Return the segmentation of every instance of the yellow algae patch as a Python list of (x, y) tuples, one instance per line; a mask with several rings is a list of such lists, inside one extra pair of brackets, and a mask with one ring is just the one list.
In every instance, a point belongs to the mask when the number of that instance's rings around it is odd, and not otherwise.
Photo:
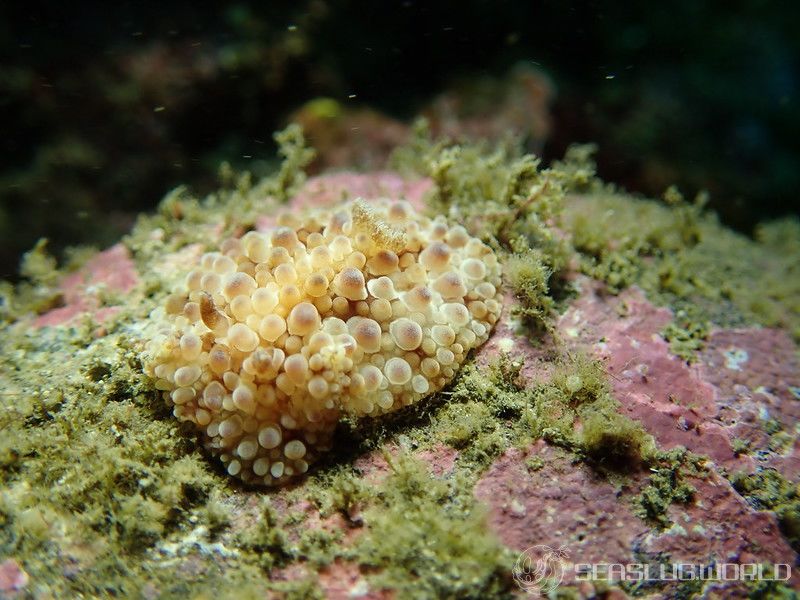
[(277, 485), (305, 472), (319, 454), (330, 449), (332, 433), (341, 415), (377, 416), (417, 402), (449, 383), (470, 350), (485, 342), (501, 311), (500, 268), (492, 250), (460, 226), (420, 215), (404, 202), (380, 201), (368, 205), (358, 200), (347, 204), (279, 218), (279, 226), (267, 233), (253, 232), (225, 241), (218, 252), (205, 254), (181, 286), (151, 316), (158, 324), (158, 332), (147, 346), (145, 367), (176, 417), (196, 425), (208, 450), (222, 461), (229, 474), (250, 483)]

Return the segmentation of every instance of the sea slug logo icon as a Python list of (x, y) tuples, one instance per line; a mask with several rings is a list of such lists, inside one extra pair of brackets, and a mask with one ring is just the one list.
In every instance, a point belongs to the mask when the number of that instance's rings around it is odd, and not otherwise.
[(562, 561), (566, 559), (568, 555), (564, 546), (554, 549), (546, 545), (534, 545), (520, 554), (513, 568), (512, 573), (514, 578), (521, 589), (530, 594), (538, 593), (542, 596), (546, 596), (555, 590), (561, 582), (564, 574)]

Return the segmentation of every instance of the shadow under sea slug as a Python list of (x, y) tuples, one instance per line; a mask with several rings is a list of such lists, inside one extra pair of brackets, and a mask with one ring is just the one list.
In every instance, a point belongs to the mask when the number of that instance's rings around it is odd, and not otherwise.
[(442, 217), (426, 218), (405, 202), (356, 200), (336, 207), (280, 216), (277, 227), (266, 233), (252, 231), (223, 243), (219, 252), (205, 254), (183, 284), (150, 317), (160, 324), (146, 351), (145, 368), (178, 419), (196, 424), (207, 449), (224, 463), (229, 474), (252, 484), (279, 485), (302, 473), (323, 452), (329, 450), (333, 432), (341, 415), (378, 416), (417, 402), (448, 384), (470, 350), (484, 343), (501, 312), (500, 269), (494, 251), (459, 225), (451, 226)]

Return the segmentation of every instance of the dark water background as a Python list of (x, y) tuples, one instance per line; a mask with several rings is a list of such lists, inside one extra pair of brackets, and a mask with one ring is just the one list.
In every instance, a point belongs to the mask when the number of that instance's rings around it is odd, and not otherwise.
[(184, 182), (200, 194), (214, 188), (216, 168), (223, 159), (260, 173), (268, 169), (275, 153), (271, 136), (303, 102), (325, 95), (348, 107), (370, 107), (407, 122), (441, 92), (461, 82), (488, 76), (500, 78), (519, 63), (547, 74), (555, 90), (552, 128), (541, 150), (546, 161), (560, 156), (570, 142), (597, 142), (600, 176), (641, 194), (657, 196), (673, 181), (689, 196), (704, 188), (711, 192), (711, 207), (731, 226), (749, 233), (756, 221), (797, 212), (800, 183), (800, 113), (797, 100), (800, 83), (800, 3), (755, 1), (591, 2), (584, 3), (487, 1), (433, 2), (309, 2), (180, 3), (54, 3), (0, 3), (0, 241), (0, 277), (14, 277), (20, 254), (45, 235), (56, 252), (69, 244), (110, 244), (125, 232), (138, 212), (152, 209), (167, 190)]

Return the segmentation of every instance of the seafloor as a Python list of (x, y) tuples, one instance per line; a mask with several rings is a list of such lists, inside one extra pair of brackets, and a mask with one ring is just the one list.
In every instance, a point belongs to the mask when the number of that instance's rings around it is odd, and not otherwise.
[[(77, 251), (59, 268), (41, 243), (22, 260), (23, 283), (0, 287), (0, 478), (0, 598), (125, 597), (524, 598), (511, 573), (520, 551), (539, 543), (563, 549), (566, 573), (558, 597), (792, 597), (800, 582), (795, 572), (788, 581), (579, 582), (570, 572), (577, 563), (762, 564), (768, 576), (776, 564), (795, 567), (800, 549), (800, 459), (797, 428), (800, 411), (800, 223), (794, 219), (763, 223), (752, 240), (723, 227), (703, 207), (703, 197), (688, 201), (674, 188), (657, 200), (634, 198), (595, 178), (590, 147), (576, 147), (548, 170), (511, 143), (459, 145), (433, 141), (421, 125), (412, 139), (394, 151), (390, 170), (357, 173), (340, 171), (307, 179), (303, 170), (312, 158), (297, 127), (278, 134), (283, 164), (275, 175), (261, 182), (223, 168), (219, 191), (201, 200), (182, 188), (167, 195), (156, 214), (142, 216), (128, 236), (104, 252)], [(390, 419), (343, 422), (330, 455), (294, 485), (278, 489), (246, 489), (205, 456), (189, 429), (181, 428), (141, 370), (147, 318), (204, 252), (215, 249), (224, 238), (267, 225), (276, 212), (355, 197), (412, 199), (461, 223), (495, 249), (504, 267), (506, 301), (499, 325), (445, 391)]]

